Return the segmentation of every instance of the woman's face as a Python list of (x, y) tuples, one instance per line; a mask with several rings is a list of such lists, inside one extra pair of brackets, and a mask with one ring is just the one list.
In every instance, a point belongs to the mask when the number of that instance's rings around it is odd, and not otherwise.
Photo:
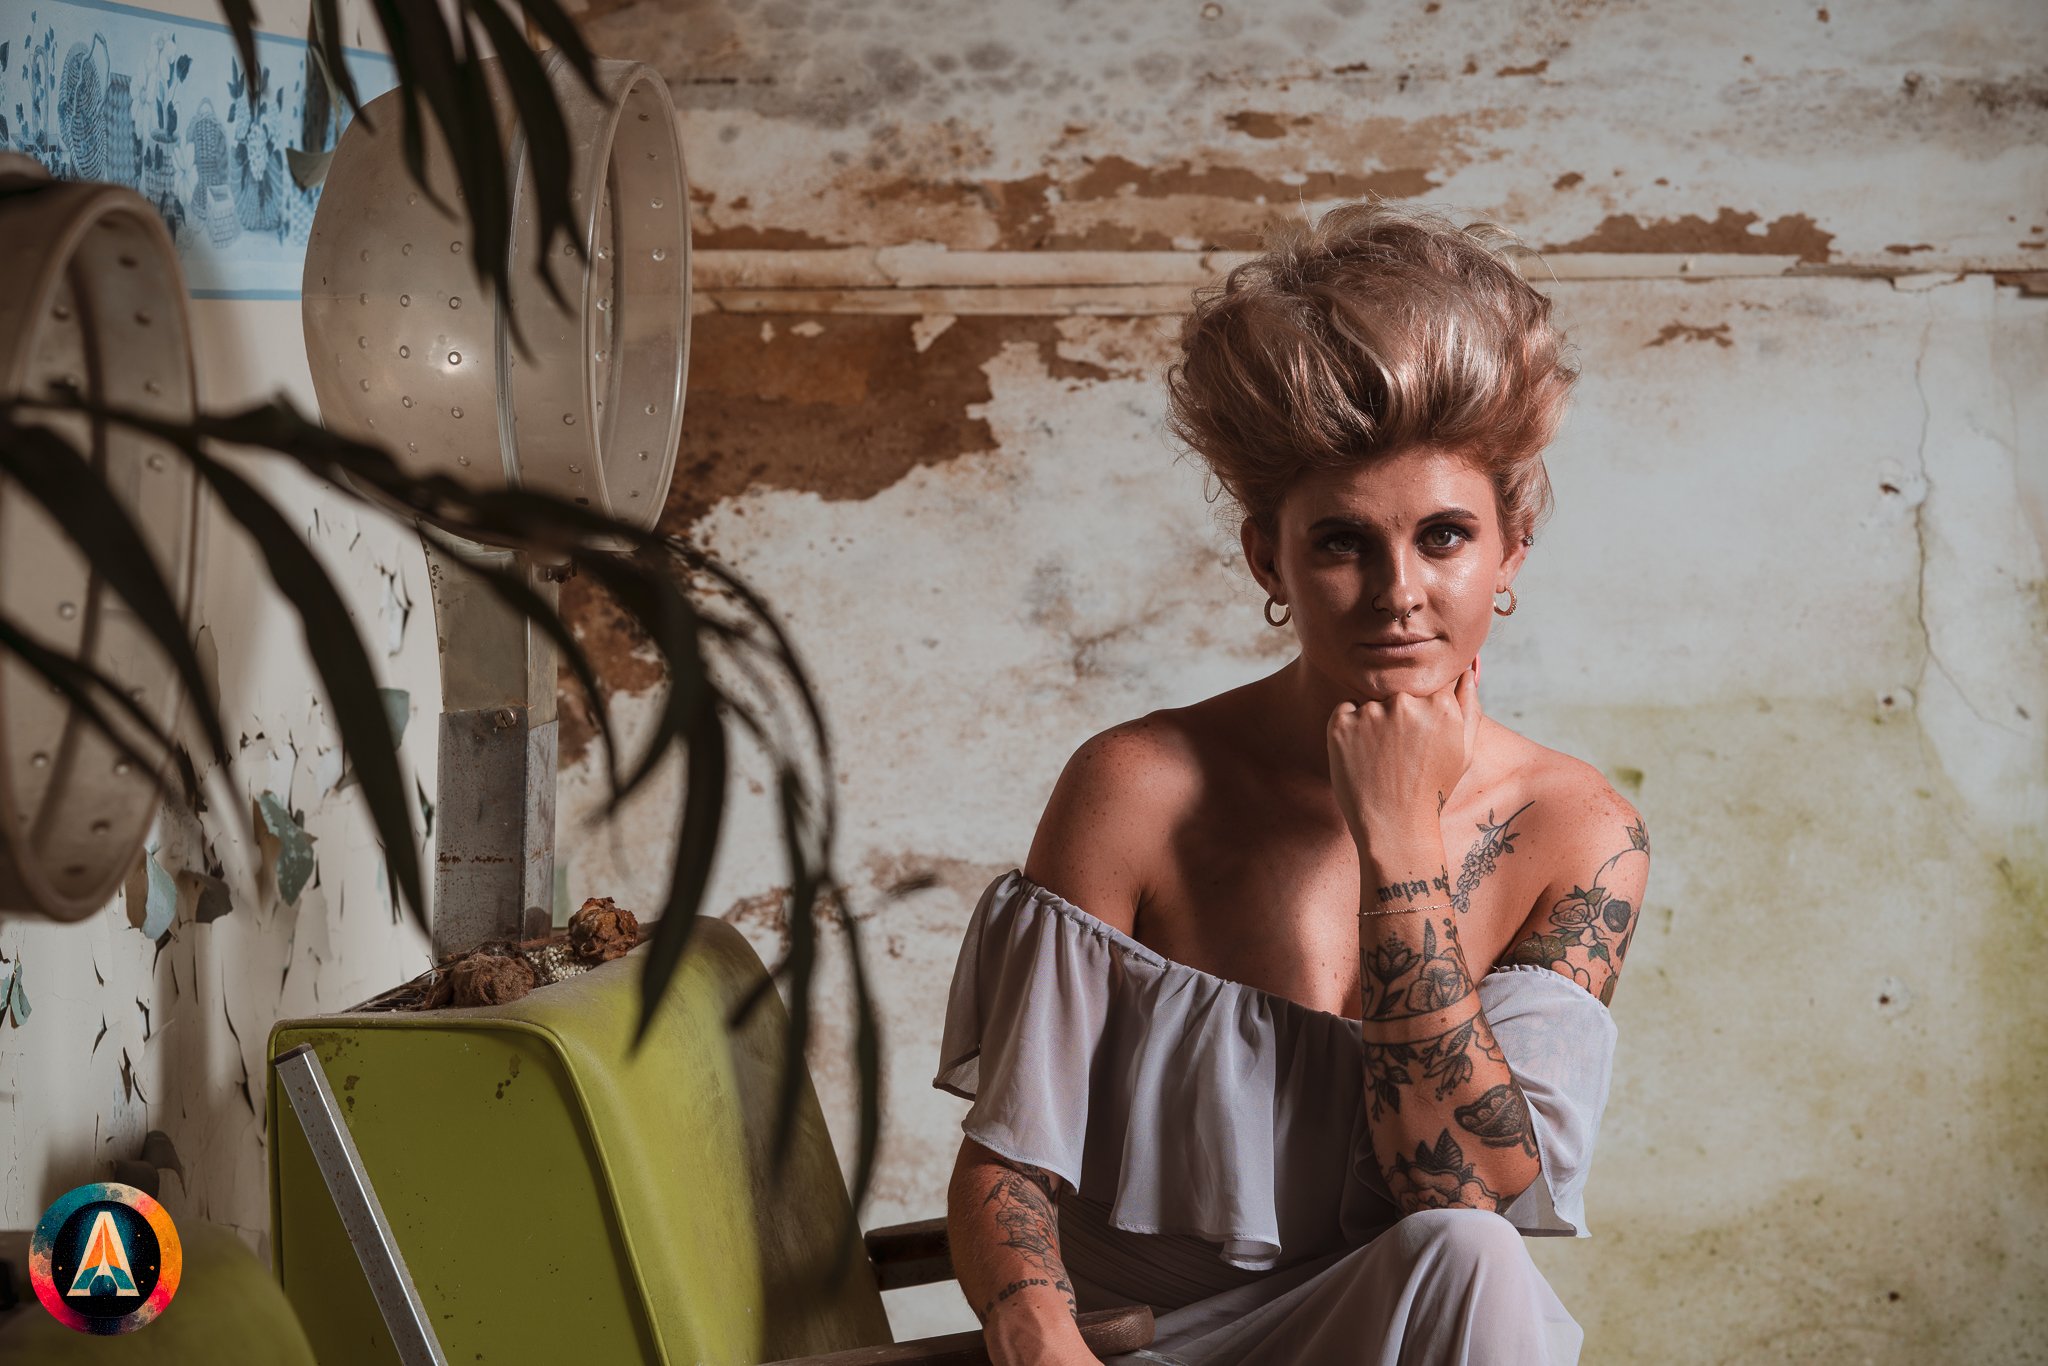
[[(1247, 522), (1243, 542), (1254, 573), (1273, 598), (1290, 608), (1304, 663), (1359, 700), (1401, 692), (1422, 695), (1451, 686), (1478, 653), (1492, 625), (1494, 596), (1511, 582), (1526, 555), (1526, 546), (1506, 543), (1490, 479), (1455, 455), (1418, 449), (1348, 470), (1310, 471), (1291, 485), (1279, 511), (1277, 546)], [(1372, 649), (1374, 642), (1421, 639), (1400, 650)]]

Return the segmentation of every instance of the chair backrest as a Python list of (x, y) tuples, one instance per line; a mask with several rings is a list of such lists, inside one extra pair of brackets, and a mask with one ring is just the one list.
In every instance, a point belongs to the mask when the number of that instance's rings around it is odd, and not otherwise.
[[(448, 1359), (741, 1366), (892, 1341), (881, 1296), (851, 1213), (845, 1182), (807, 1070), (799, 1078), (796, 1130), (784, 1168), (773, 1169), (770, 1154), (787, 1016), (772, 987), (741, 1030), (728, 1030), (726, 1016), (766, 971), (744, 935), (726, 922), (700, 914), (685, 958), (641, 1049), (630, 1052), (646, 948), (502, 1006), (419, 1012), (361, 1012), (279, 1022), (270, 1035), (271, 1058), (304, 1042), (314, 1046)], [(374, 1302), (289, 1103), (271, 1085), (268, 1099), (274, 1263), (321, 1361), (396, 1362)], [(828, 1285), (820, 1273), (843, 1250), (845, 1273)]]

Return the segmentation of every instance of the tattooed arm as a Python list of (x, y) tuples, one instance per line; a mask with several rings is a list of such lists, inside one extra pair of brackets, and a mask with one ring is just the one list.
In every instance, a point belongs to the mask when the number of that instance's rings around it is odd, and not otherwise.
[(1635, 931), (1649, 872), (1649, 844), (1643, 820), (1630, 803), (1610, 790), (1601, 794), (1591, 814), (1577, 822), (1568, 844), (1573, 851), (1499, 961), (1503, 963), (1547, 967), (1569, 978), (1609, 1005), (1622, 963)]
[[(1361, 852), (1364, 909), (1452, 902), (1453, 910), (1360, 917), (1367, 1092), (1376, 1154), (1401, 1212), (1452, 1204), (1500, 1210), (1541, 1174), (1539, 1157), (1524, 1098), (1491, 1032), (1458, 942), (1457, 918), (1464, 913), (1477, 872), (1490, 871), (1495, 852), (1512, 852), (1507, 828), (1513, 819), (1486, 826), (1454, 888), (1445, 870), (1422, 876), (1392, 873), (1393, 868), (1425, 869), (1428, 849)], [(1648, 837), (1635, 809), (1602, 781), (1587, 807), (1556, 823), (1556, 875), (1499, 962), (1551, 967), (1607, 1003), (1636, 922), (1648, 871)]]
[(1065, 1366), (1069, 1363), (1097, 1363), (1080, 1336), (1075, 1298), (1058, 1251), (1055, 1200), (1061, 1178), (1032, 1165), (1013, 1162), (966, 1137), (956, 1163), (948, 1198), (948, 1237), (958, 1284), (983, 1326), (984, 1340), (994, 1366)]
[(1454, 895), (1440, 834), (1427, 841), (1407, 840), (1390, 847), (1361, 844), (1361, 911), (1454, 903), (1448, 909), (1359, 916), (1365, 1085), (1375, 1155), (1401, 1215), (1428, 1208), (1465, 1207), (1500, 1210), (1540, 1175), (1540, 1164), (1523, 1097), (1492, 1034), (1459, 943), (1456, 918), (1466, 906), (1464, 883)]

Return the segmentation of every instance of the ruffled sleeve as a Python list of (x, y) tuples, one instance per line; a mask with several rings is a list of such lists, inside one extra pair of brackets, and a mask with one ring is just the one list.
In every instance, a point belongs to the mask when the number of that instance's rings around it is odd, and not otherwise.
[(1024, 886), (1007, 874), (985, 889), (963, 935), (947, 1003), (938, 1070), (932, 1085), (975, 1103), (962, 1121), (963, 1132), (1005, 1158), (1042, 1167), (1080, 1187), (1091, 1064), (1108, 1013), (1109, 959), (1079, 935), (1062, 931), (1060, 919), (1024, 895)]
[(1584, 1190), (1610, 1085), (1617, 1030), (1609, 1009), (1588, 991), (1549, 968), (1532, 965), (1502, 965), (1484, 976), (1477, 985), (1487, 1020), (1525, 1098), (1543, 1170), (1536, 1180), (1500, 1212), (1527, 1235), (1590, 1237), (1583, 1213)]
[[(1340, 1193), (1358, 1185), (1351, 1172), (1353, 1122), (1362, 1088), (1362, 1055), (1351, 1023), (1165, 958), (1127, 934), (1013, 870), (997, 878), (982, 895), (964, 935), (953, 978), (934, 1086), (974, 1102), (962, 1120), (963, 1132), (1004, 1157), (1054, 1171), (1082, 1197), (1108, 1205), (1108, 1224), (1124, 1232), (1188, 1234), (1215, 1243), (1221, 1260), (1247, 1270), (1271, 1269), (1283, 1252), (1334, 1245)], [(1371, 1192), (1359, 1189), (1340, 1203), (1356, 1217), (1372, 1205)]]

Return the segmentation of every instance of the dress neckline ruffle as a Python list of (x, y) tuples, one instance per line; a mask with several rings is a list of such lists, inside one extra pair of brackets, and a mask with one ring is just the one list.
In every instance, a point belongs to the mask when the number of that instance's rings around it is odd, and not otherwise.
[[(1081, 1198), (1102, 1204), (1108, 1237), (1182, 1233), (1216, 1244), (1221, 1261), (1254, 1271), (1369, 1238), (1398, 1217), (1376, 1156), (1366, 1096), (1362, 1023), (1169, 958), (1012, 868), (989, 882), (966, 926), (949, 993), (934, 1086), (971, 1102), (961, 1130), (993, 1153), (1058, 1174)], [(1535, 965), (1504, 965), (1475, 982), (1495, 1038), (1527, 1102), (1543, 1174), (1500, 1212), (1525, 1233), (1586, 1237), (1581, 1193), (1608, 1085), (1617, 1029), (1605, 1004), (1569, 978)]]
[[(1018, 866), (998, 878), (1013, 878), (1026, 894), (1123, 950), (1133, 954), (1171, 974), (1179, 974), (1214, 987), (1228, 987), (1247, 993), (1269, 1005), (1273, 1010), (1347, 1025), (1362, 1038), (1361, 1022), (1357, 1018), (1317, 1008), (1284, 995), (1222, 976), (1165, 956), (1119, 928), (1103, 920), (1026, 875)], [(1601, 1012), (1611, 1016), (1609, 1007), (1578, 984), (1551, 969), (1536, 964), (1497, 964), (1486, 974), (1515, 971), (1544, 973), (1570, 986), (1598, 1006)]]

